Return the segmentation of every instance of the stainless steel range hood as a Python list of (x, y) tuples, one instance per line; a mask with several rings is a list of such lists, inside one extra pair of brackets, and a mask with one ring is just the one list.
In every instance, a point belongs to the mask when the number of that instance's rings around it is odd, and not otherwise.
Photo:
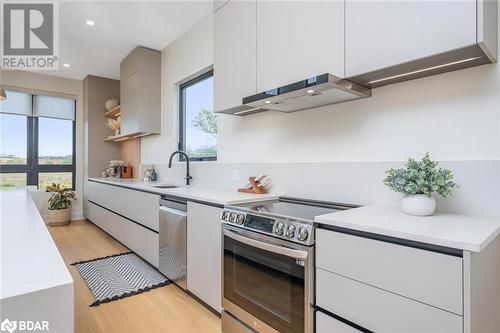
[(218, 111), (220, 113), (244, 116), (260, 112), (270, 111), (291, 112), (362, 98), (371, 97), (371, 90), (365, 87), (347, 80), (339, 78), (331, 74), (327, 73), (261, 93), (243, 98), (241, 106)]

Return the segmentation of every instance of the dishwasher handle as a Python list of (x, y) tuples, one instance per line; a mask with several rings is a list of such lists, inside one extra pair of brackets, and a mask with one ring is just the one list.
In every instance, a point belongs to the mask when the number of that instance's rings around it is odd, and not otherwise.
[(159, 202), (160, 207), (164, 207), (173, 209), (174, 210), (186, 212), (187, 210), (187, 203), (185, 202), (179, 202), (181, 201), (167, 199), (161, 198)]
[(165, 206), (160, 206), (159, 209), (161, 213), (162, 211), (167, 213), (176, 215), (181, 216), (187, 217), (187, 211), (184, 211), (180, 210)]

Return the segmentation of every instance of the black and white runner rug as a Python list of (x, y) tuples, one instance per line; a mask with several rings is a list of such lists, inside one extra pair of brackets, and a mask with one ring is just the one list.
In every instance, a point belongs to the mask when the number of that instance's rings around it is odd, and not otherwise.
[(81, 275), (94, 296), (96, 301), (89, 306), (94, 306), (134, 295), (160, 287), (167, 285), (170, 281), (149, 264), (132, 252), (120, 254), (73, 263)]

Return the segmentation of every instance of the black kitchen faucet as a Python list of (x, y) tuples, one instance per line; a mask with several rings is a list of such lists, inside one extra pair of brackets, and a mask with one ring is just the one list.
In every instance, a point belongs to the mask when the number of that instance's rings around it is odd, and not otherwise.
[(190, 185), (190, 180), (193, 178), (190, 176), (189, 169), (189, 158), (187, 154), (184, 151), (178, 150), (172, 153), (169, 158), (169, 163), (168, 167), (170, 168), (172, 167), (172, 163), (173, 157), (177, 154), (183, 155), (185, 157), (186, 163), (186, 178), (185, 176), (186, 181), (186, 185)]

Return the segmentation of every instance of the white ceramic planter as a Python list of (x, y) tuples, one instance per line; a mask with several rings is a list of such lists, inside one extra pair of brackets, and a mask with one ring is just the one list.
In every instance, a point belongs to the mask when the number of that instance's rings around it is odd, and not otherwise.
[(49, 210), (48, 213), (48, 222), (49, 222), (51, 226), (58, 226), (70, 224), (71, 220), (71, 208), (67, 208), (65, 209), (53, 210)]
[(436, 207), (436, 202), (433, 197), (429, 197), (423, 194), (419, 194), (417, 195), (409, 195), (402, 198), (401, 203), (401, 209), (407, 214), (417, 216), (426, 216), (430, 215), (435, 211)]

